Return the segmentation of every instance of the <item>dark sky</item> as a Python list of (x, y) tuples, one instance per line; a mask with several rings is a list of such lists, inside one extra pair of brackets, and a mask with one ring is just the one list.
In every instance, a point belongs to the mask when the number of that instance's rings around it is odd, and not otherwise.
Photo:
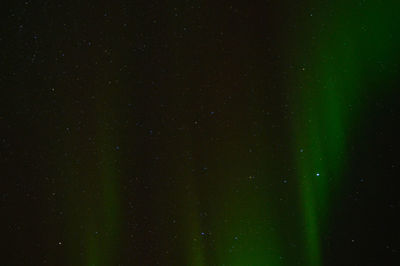
[(258, 265), (275, 266), (400, 265), (399, 211), (400, 145), (399, 65), (400, 21), (395, 11), (400, 7), (397, 1), (315, 1), (74, 1), (5, 1), (1, 7), (0, 56), (0, 148), (2, 265), (82, 265), (86, 266), (137, 265)]

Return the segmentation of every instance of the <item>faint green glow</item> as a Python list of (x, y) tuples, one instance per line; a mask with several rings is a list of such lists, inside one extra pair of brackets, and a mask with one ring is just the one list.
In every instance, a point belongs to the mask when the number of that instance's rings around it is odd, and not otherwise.
[(114, 147), (118, 140), (118, 136), (113, 128), (104, 126), (112, 124), (112, 116), (116, 111), (109, 110), (104, 106), (98, 106), (97, 113), (98, 120), (96, 141), (98, 150), (98, 157), (94, 159), (94, 165), (90, 165), (96, 174), (92, 179), (94, 188), (87, 192), (92, 193), (95, 200), (91, 201), (90, 210), (87, 216), (88, 221), (85, 225), (87, 229), (85, 237), (86, 245), (86, 265), (91, 266), (113, 265), (117, 264), (118, 254), (120, 245), (122, 216), (121, 205), (121, 192), (119, 188), (120, 177), (118, 168), (119, 156), (120, 151)]
[(188, 249), (187, 255), (188, 254), (190, 255), (186, 258), (187, 262), (187, 265), (196, 266), (203, 266), (207, 265), (205, 262), (204, 252), (204, 248), (202, 244), (201, 233), (199, 222), (197, 218), (195, 218), (198, 211), (195, 204), (191, 204), (193, 206), (187, 207), (185, 215), (187, 219), (187, 224), (188, 226), (185, 231), (187, 235), (186, 240), (186, 246)]
[[(268, 196), (261, 193), (261, 191), (255, 190), (249, 185), (246, 190), (246, 186), (241, 188), (240, 197), (234, 193), (235, 189), (229, 190), (229, 186), (225, 188), (225, 193), (221, 197), (221, 219), (218, 223), (217, 229), (214, 235), (216, 242), (216, 264), (221, 265), (249, 265), (260, 266), (264, 265), (277, 266), (282, 265), (282, 251), (279, 236), (280, 227), (276, 223), (275, 217), (276, 213), (268, 206), (269, 201)], [(250, 184), (253, 184), (251, 180)]]

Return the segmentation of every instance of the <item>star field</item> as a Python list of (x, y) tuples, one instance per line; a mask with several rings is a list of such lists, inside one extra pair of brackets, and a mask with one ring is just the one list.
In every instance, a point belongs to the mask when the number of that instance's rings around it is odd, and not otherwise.
[(275, 266), (400, 265), (399, 210), (400, 142), (399, 67), (400, 19), (396, 11), (400, 4), (393, 0), (385, 1), (224, 1), (17, 1), (4, 2), (0, 40), (1, 75), (0, 140), (2, 235), (4, 242), (2, 265), (192, 265)]

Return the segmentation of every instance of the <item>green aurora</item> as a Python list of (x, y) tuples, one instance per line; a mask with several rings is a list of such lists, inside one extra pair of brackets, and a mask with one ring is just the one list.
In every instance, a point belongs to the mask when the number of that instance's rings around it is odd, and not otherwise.
[[(330, 205), (335, 203), (330, 200), (332, 193), (341, 186), (341, 175), (345, 168), (347, 144), (346, 127), (356, 118), (354, 114), (362, 112), (363, 104), (359, 99), (360, 94), (371, 92), (364, 77), (368, 77), (370, 71), (378, 71), (375, 59), (390, 65), (392, 52), (399, 40), (394, 33), (400, 22), (394, 10), (400, 8), (399, 4), (388, 5), (383, 3), (354, 3), (354, 7), (349, 7), (349, 1), (341, 5), (337, 2), (333, 11), (324, 13), (323, 6), (321, 14), (314, 14), (304, 26), (308, 34), (296, 36), (292, 43), (304, 44), (299, 50), (313, 46), (314, 50), (311, 54), (305, 53), (297, 58), (300, 74), (295, 77), (293, 106), (296, 116), (293, 120), (293, 129), (295, 142), (293, 153), (295, 158), (299, 185), (301, 205), (304, 221), (297, 221), (304, 226), (304, 256), (309, 266), (323, 266), (323, 250), (321, 246), (321, 237), (329, 227), (329, 215)], [(257, 201), (262, 202), (268, 201), (268, 197), (249, 190), (250, 199), (245, 200), (251, 211), (237, 215), (235, 208), (229, 217), (231, 221), (241, 221), (245, 216), (248, 221), (248, 228), (239, 222), (232, 222), (227, 226), (223, 224), (217, 224), (216, 254), (211, 255), (215, 260), (207, 258), (207, 249), (201, 242), (201, 225), (195, 214), (199, 212), (193, 207), (199, 199), (194, 194), (184, 207), (186, 241), (186, 265), (200, 266), (207, 265), (262, 265), (275, 266), (286, 265), (277, 254), (283, 254), (283, 248), (279, 242), (280, 233), (261, 227), (257, 229), (257, 221), (267, 217), (272, 218), (264, 207), (255, 208)], [(103, 163), (99, 173), (101, 179), (104, 203), (95, 208), (96, 217), (89, 217), (89, 227), (111, 232), (115, 236), (109, 236), (101, 241), (91, 232), (87, 237), (88, 256), (87, 265), (111, 265), (117, 251), (113, 248), (116, 244), (120, 221), (118, 194), (118, 174), (113, 163), (118, 152), (109, 147), (103, 149), (102, 159)], [(241, 203), (225, 194), (225, 201), (239, 208)], [(241, 245), (236, 243), (241, 231), (246, 236)], [(221, 204), (219, 208), (224, 211), (232, 207)], [(108, 138), (112, 133), (103, 132), (103, 138)], [(108, 225), (111, 229), (103, 228)], [(108, 120), (102, 118), (103, 123)]]
[(323, 252), (321, 245), (321, 238), (329, 228), (329, 214), (332, 204), (342, 204), (331, 200), (333, 193), (339, 193), (342, 181), (341, 176), (346, 167), (347, 153), (349, 146), (347, 139), (348, 126), (356, 120), (362, 114), (365, 103), (361, 100), (364, 94), (389, 93), (384, 90), (384, 86), (380, 86), (377, 91), (368, 84), (372, 79), (381, 80), (382, 84), (395, 77), (382, 73), (381, 65), (391, 66), (396, 69), (395, 59), (393, 53), (399, 45), (399, 33), (400, 20), (396, 10), (400, 10), (400, 4), (396, 1), (391, 1), (391, 5), (384, 1), (335, 1), (335, 8), (321, 14), (314, 14), (307, 24), (309, 42), (298, 36), (305, 46), (313, 46), (314, 52), (305, 54), (299, 57), (300, 75), (295, 79), (298, 83), (294, 101), (296, 117), (293, 126), (293, 131), (296, 139), (294, 149), (300, 183), (299, 189), (303, 207), (305, 234), (305, 252), (308, 261), (307, 265), (314, 266), (324, 265)]
[[(394, 226), (383, 229), (400, 206), (399, 201), (379, 195), (368, 198), (368, 188), (374, 192), (374, 183), (384, 190), (387, 180), (364, 183), (362, 203), (356, 205), (348, 192), (361, 175), (348, 180), (350, 175), (359, 173), (353, 155), (358, 155), (364, 163), (360, 147), (374, 137), (375, 124), (364, 129), (376, 97), (397, 99), (393, 86), (399, 80), (400, 1), (388, 0), (288, 1), (237, 1), (117, 1), (65, 1), (59, 4), (51, 1), (10, 1), (12, 8), (4, 8), (6, 33), (0, 40), (8, 45), (2, 52), (5, 87), (9, 87), (0, 120), (5, 125), (1, 156), (6, 167), (4, 193), (7, 250), (4, 265), (111, 266), (117, 265), (260, 266), (328, 266), (347, 260), (354, 250), (358, 252), (351, 261), (362, 260), (370, 250), (394, 257), (399, 250)], [(383, 209), (383, 216), (355, 212), (351, 226), (341, 215), (355, 211), (360, 206), (373, 210)], [(374, 163), (371, 155), (372, 173), (366, 179), (391, 167), (387, 174), (395, 177), (398, 162), (389, 162), (387, 168)], [(384, 145), (380, 155), (385, 159), (392, 156)], [(358, 144), (357, 131), (367, 131)], [(357, 242), (346, 251), (353, 237)], [(384, 235), (376, 240), (368, 237)]]

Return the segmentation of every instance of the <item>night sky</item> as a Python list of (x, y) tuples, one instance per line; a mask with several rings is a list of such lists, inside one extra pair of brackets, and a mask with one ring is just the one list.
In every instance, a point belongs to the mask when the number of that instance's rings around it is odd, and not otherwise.
[(29, 1), (10, 0), (2, 2), (0, 41), (0, 110), (1, 266), (55, 266), (174, 265), (193, 266), (340, 266), (383, 266), (400, 265), (400, 14), (400, 2), (396, 0), (304, 0), (228, 1), (222, 0), (114, 1)]

